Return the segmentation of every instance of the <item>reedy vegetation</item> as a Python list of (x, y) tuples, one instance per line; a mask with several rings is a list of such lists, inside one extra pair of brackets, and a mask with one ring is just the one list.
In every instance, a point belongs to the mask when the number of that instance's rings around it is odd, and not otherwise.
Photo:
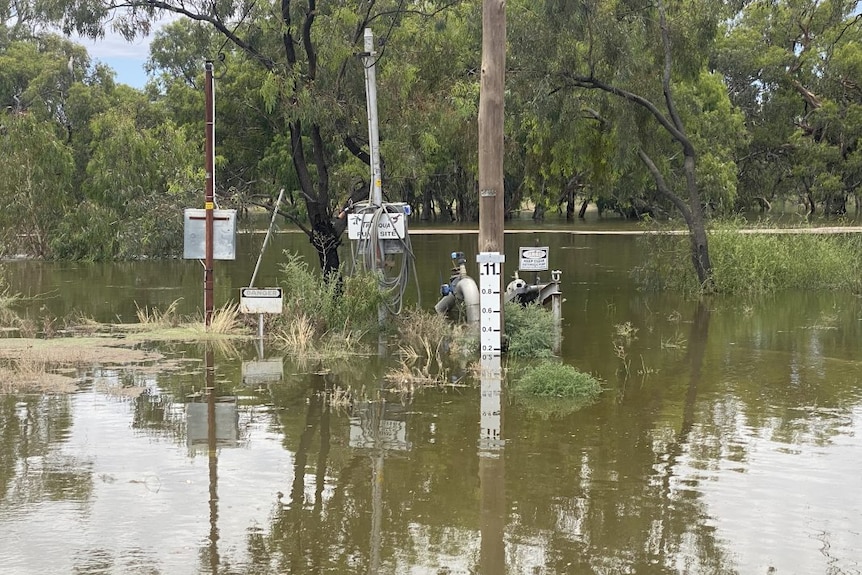
[[(786, 289), (862, 291), (862, 264), (858, 256), (862, 247), (862, 234), (852, 233), (818, 234), (814, 229), (785, 230), (781, 233), (767, 229), (743, 229), (740, 222), (714, 224), (710, 233), (710, 247), (715, 269), (713, 279), (716, 292), (728, 294), (756, 295)], [(642, 288), (655, 290), (677, 290), (693, 295), (700, 294), (700, 287), (688, 264), (687, 238), (659, 231), (645, 236), (640, 240), (648, 245), (647, 252), (654, 255), (635, 269), (633, 275)]]

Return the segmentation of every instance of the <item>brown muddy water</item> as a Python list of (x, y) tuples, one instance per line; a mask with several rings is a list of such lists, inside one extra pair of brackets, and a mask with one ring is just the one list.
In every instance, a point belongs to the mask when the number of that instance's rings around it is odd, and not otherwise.
[[(165, 370), (129, 372), (96, 365), (78, 371), (78, 390), (72, 394), (0, 396), (0, 574), (527, 574), (630, 573), (849, 574), (862, 572), (862, 305), (851, 294), (785, 293), (752, 300), (717, 299), (696, 303), (674, 294), (641, 294), (628, 274), (644, 252), (636, 237), (544, 233), (507, 235), (507, 262), (516, 262), (518, 246), (550, 245), (551, 267), (563, 270), (563, 361), (604, 379), (606, 390), (598, 403), (572, 413), (549, 414), (511, 400), (497, 365), (484, 366), (482, 382), (417, 393), (410, 399), (331, 408), (323, 399), (336, 386), (379, 390), (387, 358), (358, 358), (338, 365), (307, 365), (249, 345), (237, 353), (173, 343), (147, 346), (163, 354)], [(6, 263), (15, 291), (49, 295), (31, 313), (63, 315), (77, 309), (100, 321), (133, 321), (137, 306), (165, 306), (180, 297), (182, 314), (200, 310), (202, 272), (197, 261), (104, 264)], [(423, 307), (432, 307), (450, 266), (449, 252), (460, 249), (474, 262), (476, 235), (414, 235)], [(240, 236), (240, 260), (216, 264), (216, 302), (218, 306), (249, 282), (262, 235)], [(313, 256), (302, 235), (280, 234), (266, 254), (258, 285), (276, 285), (280, 250), (290, 249)], [(208, 384), (218, 391), (213, 397), (200, 394)]]

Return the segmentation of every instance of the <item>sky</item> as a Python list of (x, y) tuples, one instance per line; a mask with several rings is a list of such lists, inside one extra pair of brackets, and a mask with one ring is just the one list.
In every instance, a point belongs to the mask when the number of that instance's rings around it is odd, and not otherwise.
[(105, 64), (114, 70), (116, 74), (115, 79), (118, 83), (123, 83), (142, 90), (148, 79), (144, 69), (144, 65), (149, 55), (149, 46), (157, 29), (173, 20), (165, 17), (161, 22), (154, 25), (150, 34), (144, 38), (139, 38), (131, 42), (126, 41), (123, 37), (108, 28), (105, 32), (104, 38), (97, 40), (72, 36), (72, 40), (84, 46), (94, 62), (97, 60)]
[(103, 39), (94, 41), (78, 39), (76, 41), (85, 46), (92, 60), (102, 62), (114, 70), (116, 74), (115, 79), (118, 83), (123, 83), (139, 89), (143, 88), (148, 78), (144, 69), (144, 64), (149, 54), (149, 43), (152, 36), (131, 43), (127, 42), (121, 37), (111, 37), (107, 36)]

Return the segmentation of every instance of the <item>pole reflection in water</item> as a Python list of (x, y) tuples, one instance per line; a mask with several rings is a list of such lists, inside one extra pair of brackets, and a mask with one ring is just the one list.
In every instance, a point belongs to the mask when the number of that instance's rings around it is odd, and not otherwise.
[(481, 411), (479, 449), (479, 462), (481, 513), (480, 573), (484, 575), (501, 575), (505, 573), (505, 547), (504, 540), (506, 503), (505, 498), (505, 467), (503, 453), (505, 443), (502, 434), (502, 372), (500, 355), (482, 355), (481, 362), (480, 382), (481, 394), (480, 407)]
[(379, 572), (381, 561), (383, 506), (384, 462), (387, 451), (410, 451), (411, 445), (407, 438), (407, 425), (401, 410), (401, 406), (380, 401), (370, 401), (359, 404), (350, 420), (350, 447), (368, 452), (372, 466), (371, 486), (372, 504), (372, 521), (370, 541), (369, 575), (375, 575)]
[(206, 450), (208, 459), (209, 499), (209, 510), (210, 528), (208, 540), (209, 549), (210, 573), (215, 574), (219, 573), (220, 558), (218, 549), (219, 535), (218, 520), (219, 516), (218, 475), (218, 450), (222, 447), (236, 446), (238, 439), (238, 417), (235, 397), (219, 397), (215, 388), (215, 371), (213, 349), (208, 345), (205, 354), (205, 377), (203, 401), (195, 401), (194, 397), (186, 406), (187, 439), (190, 455)]
[(207, 424), (209, 484), (210, 539), (210, 565), (212, 575), (217, 574), (219, 562), (218, 545), (219, 534), (218, 529), (218, 460), (216, 422), (216, 407), (214, 383), (214, 368), (213, 351), (208, 345), (205, 354), (205, 389), (207, 396)]

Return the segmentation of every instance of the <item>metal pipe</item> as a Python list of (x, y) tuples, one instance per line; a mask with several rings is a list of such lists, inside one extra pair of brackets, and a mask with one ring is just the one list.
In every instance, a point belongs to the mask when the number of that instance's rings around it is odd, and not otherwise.
[(208, 329), (211, 325), (214, 305), (213, 289), (214, 285), (213, 263), (214, 255), (214, 242), (213, 221), (215, 180), (214, 175), (214, 102), (213, 62), (208, 60), (205, 64), (205, 167), (206, 174), (205, 191), (205, 252), (204, 275), (204, 309), (205, 325)]
[(467, 324), (478, 324), (481, 317), (480, 294), (479, 289), (475, 281), (468, 276), (459, 279), (456, 284), (452, 293), (448, 294), (439, 300), (435, 307), (435, 311), (439, 314), (445, 314), (455, 305), (457, 301), (464, 301), (465, 305)]
[(367, 27), (364, 31), (364, 49), (365, 53), (364, 62), (367, 98), (367, 109), (372, 181), (370, 199), (372, 204), (379, 207), (383, 204), (382, 195), (381, 168), (379, 146), (378, 108), (377, 103), (376, 80), (376, 53), (374, 49), (373, 32)]

